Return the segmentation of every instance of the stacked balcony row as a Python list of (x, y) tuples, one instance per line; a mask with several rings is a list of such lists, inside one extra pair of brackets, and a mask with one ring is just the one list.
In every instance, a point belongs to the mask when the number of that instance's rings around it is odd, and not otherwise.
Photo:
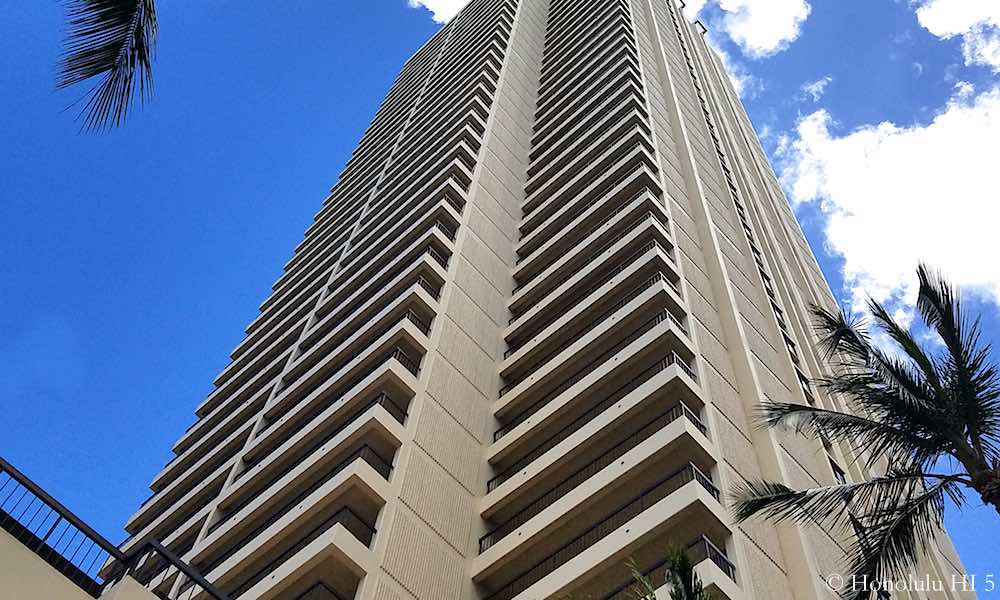
[[(175, 446), (176, 456), (153, 481), (153, 495), (127, 525), (134, 543), (147, 537), (157, 537), (232, 597), (254, 596), (280, 585), (283, 594), (313, 590), (340, 598), (353, 598), (368, 560), (402, 434), (438, 307), (497, 85), (516, 8), (515, 0), (478, 0), (409, 62), (297, 252), (227, 367), (216, 380), (217, 388), (198, 408), (199, 419)], [(191, 593), (190, 582), (165, 567), (150, 582), (161, 595)]]
[(556, 597), (567, 592), (595, 598), (617, 598), (627, 587), (628, 573), (619, 572), (626, 553), (650, 554), (654, 540), (681, 539), (715, 567), (731, 585), (735, 570), (719, 548), (730, 535), (717, 489), (709, 474), (718, 460), (702, 416), (706, 402), (693, 365), (696, 356), (660, 177), (629, 2), (622, 0), (552, 1), (550, 8), (514, 273), (515, 287), (508, 304), (511, 315), (504, 337), (508, 346), (498, 370), (503, 382), (493, 409), (498, 425), (486, 455), (493, 471), (480, 510), (487, 524), (472, 574), (486, 600)]

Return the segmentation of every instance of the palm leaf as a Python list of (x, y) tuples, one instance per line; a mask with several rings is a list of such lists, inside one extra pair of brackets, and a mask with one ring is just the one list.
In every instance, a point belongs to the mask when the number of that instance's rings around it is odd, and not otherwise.
[(810, 311), (813, 315), (815, 331), (820, 335), (819, 345), (824, 351), (828, 359), (835, 357), (839, 353), (843, 354), (851, 364), (867, 364), (867, 352), (870, 346), (869, 339), (864, 326), (864, 321), (845, 310), (835, 313), (815, 304), (810, 306)]
[(788, 403), (764, 402), (756, 410), (761, 425), (773, 428), (786, 428), (800, 434), (808, 434), (812, 437), (823, 435), (832, 440), (850, 443), (860, 453), (868, 452), (868, 466), (881, 458), (889, 457), (896, 463), (902, 462), (913, 466), (930, 464), (940, 453), (940, 440), (935, 431), (915, 428), (909, 423), (898, 424), (889, 419), (873, 419), (807, 405)]
[(996, 365), (990, 362), (990, 345), (980, 343), (980, 320), (970, 321), (963, 316), (962, 305), (955, 290), (938, 274), (922, 263), (918, 268), (919, 289), (917, 307), (928, 326), (934, 329), (946, 346), (948, 355), (945, 367), (949, 393), (944, 398), (951, 403), (954, 424), (962, 429), (973, 448), (959, 448), (965, 455), (962, 462), (971, 467), (971, 454), (976, 453), (985, 459), (985, 466), (1000, 459), (997, 436), (1000, 425), (1000, 378)]
[(755, 515), (761, 514), (766, 518), (777, 522), (790, 521), (797, 523), (813, 522), (832, 526), (845, 524), (850, 515), (847, 510), (849, 503), (853, 511), (859, 511), (863, 515), (879, 515), (896, 510), (900, 498), (910, 498), (924, 489), (926, 481), (933, 480), (937, 486), (967, 482), (958, 476), (948, 475), (925, 474), (914, 468), (889, 468), (886, 475), (865, 481), (799, 490), (794, 490), (780, 483), (764, 481), (747, 481), (735, 486), (731, 494), (734, 500), (734, 516), (739, 523)]
[(85, 131), (103, 130), (120, 125), (128, 114), (136, 98), (143, 103), (152, 95), (152, 68), (157, 36), (157, 22), (154, 0), (66, 0), (68, 28), (57, 84), (60, 89), (72, 86), (94, 78), (100, 79), (82, 99), (83, 105), (80, 116)]
[[(961, 502), (961, 495), (952, 479), (944, 479), (927, 488), (913, 488), (887, 508), (862, 516), (856, 521), (860, 523), (858, 538), (851, 548), (852, 558), (850, 562), (848, 581), (866, 579), (870, 581), (881, 581), (902, 575), (916, 565), (919, 555), (926, 552), (932, 539), (943, 529), (945, 498), (949, 497), (956, 502)], [(870, 589), (854, 589), (844, 594), (851, 600), (867, 600), (870, 596)]]

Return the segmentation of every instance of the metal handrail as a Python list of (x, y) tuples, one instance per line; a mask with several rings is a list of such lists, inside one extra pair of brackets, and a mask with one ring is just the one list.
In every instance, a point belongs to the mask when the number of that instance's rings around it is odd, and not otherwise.
[[(597, 250), (591, 253), (584, 261), (584, 266), (592, 263), (616, 244), (640, 227), (647, 221), (655, 218), (653, 211), (646, 211), (643, 215), (635, 219), (627, 225), (621, 231), (606, 242)], [(548, 288), (553, 289), (565, 282), (579, 271), (579, 269), (572, 272), (562, 273), (562, 276), (554, 281), (549, 283)], [(517, 286), (512, 290), (512, 294), (515, 294), (533, 282), (537, 276), (536, 274)]]
[(508, 583), (488, 596), (485, 600), (509, 600), (525, 590), (607, 536), (632, 519), (692, 481), (696, 481), (718, 500), (719, 491), (705, 474), (693, 463), (689, 463), (652, 485), (636, 496), (621, 505), (600, 521), (524, 571)]
[[(156, 540), (148, 539), (126, 553), (102, 536), (7, 461), (0, 456), (0, 475), (6, 473), (8, 477), (0, 488), (0, 526), (9, 532), (36, 554), (96, 599), (106, 589), (127, 575), (133, 576), (140, 584), (146, 585), (137, 569), (151, 556), (157, 555), (170, 566), (176, 569), (215, 600), (229, 600), (227, 596), (217, 589), (186, 563)], [(109, 577), (102, 577), (101, 572), (107, 566)]]
[(377, 532), (374, 525), (368, 523), (346, 505), (336, 511), (328, 518), (305, 534), (300, 540), (267, 563), (233, 590), (233, 598), (238, 597), (253, 587), (282, 563), (313, 541), (320, 535), (337, 524), (341, 524), (362, 543), (369, 545)]
[[(292, 462), (288, 467), (278, 472), (260, 488), (266, 488), (272, 485), (303, 459), (328, 442), (354, 423), (372, 407), (378, 405), (382, 406), (402, 425), (407, 415), (407, 411), (399, 406), (384, 392), (380, 392), (362, 405), (338, 426), (305, 449), (296, 453), (300, 459)], [(208, 534), (223, 524), (229, 515), (239, 510), (251, 500), (253, 496), (248, 496), (245, 501), (229, 507), (224, 516), (208, 527)], [(269, 454), (261, 453), (250, 461), (247, 461), (244, 468), (234, 476), (234, 482), (239, 481)]]
[[(604, 361), (615, 353), (621, 350), (652, 329), (658, 324), (669, 320), (687, 333), (686, 329), (676, 317), (667, 309), (662, 309), (653, 316), (635, 328), (624, 338), (587, 363), (571, 375), (565, 378), (557, 388), (531, 406), (534, 407), (546, 402), (574, 384), (583, 375), (594, 366)], [(503, 387), (498, 392), (500, 398), (521, 383), (528, 379), (531, 373), (525, 372), (521, 376), (512, 379)], [(515, 419), (521, 416), (520, 412)]]
[[(706, 536), (702, 535), (687, 544), (687, 551), (705, 549), (705, 557), (691, 556), (692, 564), (697, 564), (704, 560), (711, 560), (721, 568), (729, 577), (735, 581), (735, 567), (722, 551), (717, 548)], [(645, 588), (640, 588), (635, 581), (630, 580), (623, 585), (600, 598), (600, 600), (631, 600), (641, 596)], [(665, 571), (661, 571), (666, 565), (669, 559), (664, 559), (651, 566), (642, 573), (656, 589), (666, 583)]]
[[(642, 245), (636, 252), (624, 259), (614, 268), (609, 271), (596, 282), (588, 287), (582, 292), (573, 295), (578, 298), (584, 298), (607, 283), (616, 276), (632, 265), (643, 254), (657, 247), (665, 252), (668, 252), (660, 245), (658, 240), (654, 239)], [(512, 324), (522, 317), (526, 311), (509, 318), (508, 325)]]
[[(599, 315), (588, 321), (587, 325), (572, 338), (564, 341), (555, 349), (548, 353), (545, 358), (535, 362), (529, 370), (534, 368), (566, 348), (588, 332), (592, 330), (605, 320), (659, 281), (669, 281), (662, 272), (657, 271), (654, 275), (626, 294), (618, 301)], [(505, 359), (525, 345), (536, 338), (509, 347), (504, 354)]]
[[(595, 191), (592, 199), (578, 208), (572, 211), (572, 217), (574, 218), (591, 207), (605, 200), (605, 196), (610, 190), (615, 188), (626, 180), (640, 171), (645, 167), (645, 163), (639, 161), (626, 172), (617, 177), (607, 184), (602, 186), (598, 191)], [(519, 241), (523, 240), (530, 235), (542, 225), (538, 224), (519, 234)], [(526, 258), (532, 254), (534, 249), (523, 257)]]
[(493, 545), (582, 483), (671, 423), (682, 417), (686, 418), (703, 434), (707, 434), (707, 428), (696, 414), (683, 402), (676, 403), (626, 436), (613, 446), (554, 485), (547, 491), (479, 539), (479, 552), (484, 552)]
[[(576, 370), (573, 374), (563, 378), (561, 383), (541, 398), (519, 412), (504, 425), (497, 430), (505, 433), (522, 422), (533, 413), (583, 378), (593, 367), (605, 361), (653, 329), (657, 325), (665, 321), (669, 321), (675, 324), (680, 324), (668, 309), (663, 309), (637, 327), (624, 338)], [(512, 389), (524, 381), (523, 378), (500, 389), (499, 396), (501, 398)], [(494, 441), (498, 440), (503, 434), (498, 435), (494, 434)]]
[(442, 266), (446, 268), (448, 267), (448, 259), (443, 256), (432, 246), (428, 245), (426, 248), (425, 252), (433, 258)]
[[(347, 381), (347, 382), (339, 387), (345, 393), (392, 359), (396, 359), (400, 364), (415, 376), (419, 376), (419, 362), (412, 359), (398, 346), (394, 346), (394, 348), (373, 361), (373, 366)], [(263, 424), (256, 437), (259, 437), (277, 423), (283, 415), (287, 414), (297, 403), (282, 407), (280, 412), (275, 412), (269, 415), (265, 412)], [(356, 352), (354, 359), (366, 353), (367, 348)], [(334, 402), (327, 402), (327, 407)]]
[(661, 371), (674, 364), (687, 366), (676, 353), (672, 353), (665, 358), (658, 361), (632, 378), (607, 396), (605, 399), (593, 406), (581, 415), (541, 442), (523, 457), (494, 477), (487, 482), (487, 492), (491, 491), (508, 479), (518, 470), (528, 464), (547, 451), (609, 407)]
[[(360, 459), (365, 461), (384, 477), (388, 479), (392, 469), (391, 462), (381, 457), (369, 444), (364, 444), (332, 466), (324, 469), (323, 474), (315, 479), (312, 483), (293, 497), (284, 502), (280, 506), (268, 511), (269, 517), (262, 520), (254, 527), (240, 537), (238, 541), (226, 543), (226, 550), (209, 562), (200, 563), (199, 567), (206, 572), (210, 572), (239, 551), (308, 496), (356, 461)], [(245, 502), (237, 511), (250, 502)], [(248, 500), (257, 497), (251, 495)]]
[(416, 278), (416, 283), (426, 290), (430, 296), (436, 300), (440, 300), (440, 291), (434, 288), (426, 278), (421, 275)]

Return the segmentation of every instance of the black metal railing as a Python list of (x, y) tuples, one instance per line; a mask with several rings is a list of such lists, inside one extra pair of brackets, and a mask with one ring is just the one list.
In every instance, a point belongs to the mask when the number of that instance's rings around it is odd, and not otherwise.
[[(615, 245), (630, 235), (647, 221), (655, 219), (656, 215), (652, 211), (648, 211), (641, 216), (632, 221), (595, 251), (590, 253), (583, 261), (581, 268), (594, 262)], [(548, 291), (554, 289), (561, 285), (577, 274), (580, 269), (572, 271), (560, 269), (560, 277), (554, 280), (546, 278)], [(513, 295), (537, 279), (537, 274), (524, 281), (512, 290)]]
[[(646, 186), (642, 186), (644, 187), (623, 201), (609, 214), (604, 217), (587, 232), (583, 237), (585, 238), (603, 226), (623, 210), (632, 202), (644, 194), (653, 192)], [(587, 203), (573, 210), (570, 220), (574, 219), (581, 215), (592, 207), (606, 199), (604, 193), (608, 190), (612, 189), (640, 169), (636, 168), (615, 180), (607, 189), (602, 191), (602, 194), (589, 200)], [(531, 250), (522, 256), (519, 254), (514, 263), (519, 264), (524, 261), (533, 256), (534, 252), (540, 248), (540, 246)], [(526, 236), (521, 235), (520, 240)]]
[[(262, 489), (270, 486), (297, 464), (303, 459), (311, 454), (317, 449), (327, 443), (352, 424), (374, 406), (379, 405), (383, 406), (400, 424), (404, 424), (408, 412), (399, 406), (384, 392), (380, 392), (362, 405), (339, 425), (328, 433), (318, 439), (315, 443), (296, 453), (297, 458), (291, 461), (289, 465), (272, 476)], [(269, 454), (265, 452), (261, 452), (246, 462), (244, 468), (234, 476), (234, 481), (239, 481)], [(209, 527), (209, 532), (220, 525), (221, 521)], [(231, 508), (227, 513), (239, 510), (239, 508)]]
[[(601, 277), (582, 291), (573, 294), (574, 299), (580, 299), (585, 298), (598, 289), (609, 282), (616, 276), (631, 266), (644, 254), (655, 248), (662, 250), (667, 254), (669, 258), (673, 261), (672, 253), (669, 250), (662, 247), (657, 240), (653, 240), (643, 245), (635, 252), (628, 257), (619, 262), (617, 266), (609, 270)], [(528, 311), (524, 311), (516, 315), (509, 318), (508, 325), (512, 324)], [(547, 326), (550, 322), (546, 322), (543, 326)]]
[[(663, 309), (641, 324), (624, 338), (579, 369), (572, 375), (564, 379), (558, 387), (533, 406), (539, 406), (575, 384), (584, 375), (592, 370), (594, 366), (605, 361), (610, 357), (630, 344), (659, 324), (668, 321), (672, 322), (686, 333), (686, 329), (680, 321), (667, 309)], [(527, 371), (517, 377), (510, 379), (506, 385), (498, 391), (501, 398), (512, 389), (527, 379), (531, 375), (531, 371)]]
[[(693, 564), (697, 564), (705, 560), (711, 560), (725, 572), (729, 578), (735, 580), (735, 567), (722, 550), (718, 549), (708, 538), (702, 535), (688, 544), (687, 548)], [(631, 580), (608, 594), (600, 598), (600, 600), (632, 600), (643, 597), (646, 588)], [(665, 567), (668, 561), (664, 559), (645, 570), (643, 574), (655, 589), (667, 584)]]
[[(675, 286), (663, 273), (659, 271), (626, 294), (620, 299), (597, 316), (588, 320), (587, 324), (573, 336), (563, 340), (561, 344), (545, 355), (545, 357), (536, 361), (528, 370), (532, 370), (569, 346), (637, 297), (643, 292), (660, 281), (666, 281)], [(525, 345), (535, 340), (537, 337), (521, 343), (510, 346), (504, 355), (505, 359)]]
[[(596, 365), (603, 363), (653, 329), (659, 324), (668, 321), (673, 323), (686, 333), (686, 329), (669, 310), (664, 309), (638, 326), (630, 334), (602, 353), (579, 368), (572, 374), (563, 378), (560, 384), (514, 416), (494, 432), (494, 441), (498, 440), (512, 429), (525, 420), (550, 401), (574, 385), (592, 371)], [(524, 380), (526, 376), (500, 389), (499, 395), (500, 399)]]
[[(583, 234), (579, 239), (585, 239), (605, 226), (619, 214), (627, 208), (635, 200), (647, 192), (652, 193), (650, 189), (644, 186), (641, 190), (632, 195), (627, 199), (622, 202), (608, 214), (603, 217)], [(581, 209), (576, 212), (581, 213), (597, 203), (599, 199), (594, 199), (589, 202)], [(515, 260), (515, 264), (519, 264), (530, 255), (527, 255), (523, 258), (519, 257)]]
[[(372, 366), (359, 373), (338, 387), (341, 397), (334, 401), (328, 401), (314, 412), (308, 415), (307, 421), (315, 417), (319, 412), (343, 398), (343, 394), (351, 389), (389, 361), (394, 359), (415, 376), (419, 376), (419, 359), (415, 361), (399, 346), (395, 346), (372, 362)], [(276, 411), (269, 414), (265, 411), (264, 419), (261, 428), (256, 432), (256, 437), (260, 437), (268, 431), (297, 405), (293, 403), (279, 407), (281, 411)], [(365, 348), (358, 351), (348, 363), (368, 352), (371, 348)], [(307, 398), (309, 394), (304, 394), (301, 398)]]
[[(373, 467), (379, 474), (388, 479), (392, 469), (391, 462), (383, 458), (366, 443), (354, 451), (342, 460), (324, 470), (321, 475), (314, 477), (314, 482), (277, 507), (268, 511), (268, 517), (256, 522), (256, 526), (245, 533), (236, 542), (229, 542), (225, 544), (226, 550), (215, 557), (212, 561), (205, 563), (199, 563), (200, 570), (207, 573), (213, 570), (244, 547), (320, 487), (358, 460), (363, 460)], [(248, 504), (250, 500), (257, 496), (249, 496), (242, 504)]]
[(430, 256), (443, 267), (446, 268), (448, 267), (449, 259), (445, 257), (432, 246), (428, 245), (426, 248), (426, 253)]
[(736, 567), (728, 558), (724, 551), (720, 549), (705, 536), (703, 535), (688, 544), (688, 548), (694, 562), (696, 563), (706, 559), (710, 560), (718, 566), (731, 580), (736, 581)]
[(393, 358), (416, 377), (419, 373), (419, 363), (410, 358), (402, 348), (396, 347), (389, 355), (386, 359)]
[[(591, 159), (584, 163), (572, 163), (572, 169), (568, 171), (571, 175), (563, 183), (547, 188), (539, 188), (532, 191), (522, 204), (523, 218), (527, 218), (537, 209), (568, 188), (585, 189), (607, 175), (607, 170), (595, 170), (591, 173), (587, 173), (586, 177), (580, 178), (588, 169), (601, 162), (615, 162), (628, 154), (645, 145), (649, 145), (647, 139), (643, 138), (630, 144), (619, 147), (609, 153), (605, 153)], [(637, 123), (624, 135), (626, 136), (636, 133), (645, 133), (645, 129)], [(543, 194), (542, 191), (551, 189), (548, 194)], [(645, 140), (648, 144), (642, 144)]]
[[(633, 165), (625, 172), (614, 179), (607, 182), (598, 190), (592, 193), (591, 199), (577, 208), (572, 209), (568, 215), (569, 220), (575, 218), (593, 206), (605, 200), (607, 195), (612, 190), (645, 168), (645, 163), (640, 161)], [(535, 225), (526, 230), (521, 231), (519, 237), (519, 242), (532, 234), (540, 225)], [(537, 247), (522, 256), (521, 260), (524, 260), (531, 256), (537, 248)], [(632, 198), (626, 202), (629, 202), (635, 198)]]
[(675, 353), (671, 353), (666, 358), (659, 360), (610, 393), (601, 401), (540, 443), (523, 457), (487, 482), (487, 492), (491, 491), (508, 479), (516, 472), (552, 448), (608, 408), (660, 372), (672, 365), (679, 365), (683, 370), (687, 366), (681, 357)]
[(540, 496), (479, 539), (479, 551), (482, 553), (568, 493), (668, 425), (681, 417), (687, 418), (703, 434), (707, 434), (707, 429), (695, 412), (682, 402), (678, 402), (641, 426), (637, 430), (623, 438), (613, 446), (557, 483)]
[(718, 500), (719, 492), (710, 478), (692, 463), (679, 469), (645, 490), (610, 513), (606, 517), (553, 552), (523, 572), (510, 582), (488, 596), (486, 600), (510, 600), (570, 560), (594, 545), (635, 517), (692, 481), (696, 481)]
[(416, 278), (416, 283), (425, 289), (432, 298), (439, 301), (440, 295), (440, 290), (435, 288), (426, 278), (421, 275)]
[(443, 221), (439, 219), (434, 221), (434, 226), (435, 226), (444, 233), (449, 240), (455, 240), (456, 234), (456, 229), (450, 226)]
[(164, 567), (172, 567), (187, 578), (190, 586), (216, 600), (229, 600), (227, 596), (210, 584), (197, 572), (172, 552), (153, 539), (145, 541), (126, 553), (95, 531), (78, 517), (4, 459), (0, 457), (0, 526), (39, 557), (91, 596), (99, 597), (104, 590), (128, 575), (147, 586), (147, 566), (155, 562), (158, 566), (155, 572), (161, 572)]
[[(265, 489), (269, 487), (318, 449), (330, 441), (365, 414), (374, 406), (379, 405), (386, 409), (400, 424), (404, 424), (408, 412), (399, 406), (384, 392), (380, 392), (359, 407), (339, 425), (307, 447), (296, 452), (294, 457), (286, 467), (275, 472), (260, 489)], [(241, 509), (251, 500), (253, 496), (249, 496), (237, 504), (227, 507), (226, 515), (208, 528), (209, 534), (225, 522), (225, 518)], [(267, 452), (259, 452), (251, 461), (247, 461), (244, 469), (235, 475), (234, 482), (241, 479), (267, 456)]]
[(231, 594), (231, 598), (237, 598), (249, 590), (296, 553), (334, 526), (340, 524), (366, 546), (370, 545), (376, 533), (374, 525), (367, 522), (345, 505), (304, 535), (301, 539), (264, 565), (253, 574), (236, 586)]

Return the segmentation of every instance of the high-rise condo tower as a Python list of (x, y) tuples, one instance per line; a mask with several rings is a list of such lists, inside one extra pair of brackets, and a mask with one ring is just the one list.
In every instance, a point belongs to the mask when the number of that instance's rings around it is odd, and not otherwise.
[[(809, 384), (830, 370), (815, 347), (807, 306), (836, 304), (721, 63), (673, 0), (474, 0), (409, 59), (336, 184), (209, 395), (196, 409), (198, 419), (173, 447), (175, 456), (152, 481), (153, 495), (127, 523), (131, 545), (153, 536), (232, 598), (244, 600), (542, 600), (563, 597), (621, 600), (629, 596), (629, 557), (660, 586), (667, 542), (687, 547), (713, 597), (731, 600), (827, 600), (835, 597), (824, 581), (840, 570), (848, 540), (815, 527), (732, 521), (727, 491), (743, 478), (779, 480), (797, 488), (870, 476), (839, 446), (753, 426), (753, 408), (766, 399), (843, 408), (840, 401)], [(165, 598), (207, 597), (177, 570), (165, 567), (149, 584)], [(947, 582), (962, 568), (945, 536), (923, 569)], [(959, 593), (909, 596), (960, 599)]]

